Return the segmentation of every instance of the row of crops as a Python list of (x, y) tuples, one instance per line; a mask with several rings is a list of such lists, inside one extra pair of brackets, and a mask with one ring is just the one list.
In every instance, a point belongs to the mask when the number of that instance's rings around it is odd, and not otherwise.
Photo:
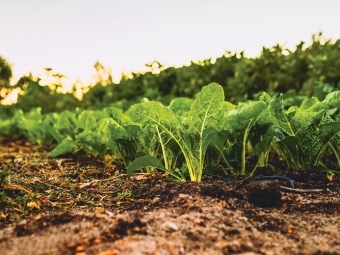
[[(315, 97), (305, 98), (301, 104), (285, 107), (283, 94), (272, 96), (265, 92), (261, 93), (257, 99), (235, 104), (225, 100), (224, 88), (216, 83), (211, 83), (198, 92), (194, 98), (178, 97), (172, 100), (168, 106), (160, 102), (144, 99), (139, 103), (133, 104), (126, 112), (114, 107), (109, 107), (104, 110), (84, 110), (66, 111), (42, 114), (41, 108), (35, 108), (26, 113), (18, 109), (12, 117), (0, 120), (0, 134), (8, 136), (22, 136), (32, 142), (55, 145), (49, 156), (56, 157), (69, 152), (80, 153), (88, 153), (98, 156), (111, 155), (119, 159), (125, 164), (128, 174), (137, 170), (148, 171), (165, 171), (178, 181), (201, 181), (203, 173), (216, 169), (223, 170), (227, 175), (240, 176), (251, 176), (258, 167), (269, 166), (269, 156), (275, 155), (285, 161), (288, 167), (300, 171), (306, 171), (315, 167), (332, 174), (335, 169), (330, 169), (322, 159), (331, 155), (337, 160), (337, 168), (340, 168), (340, 123), (339, 119), (340, 99), (340, 91), (330, 92), (323, 101)], [(249, 157), (255, 157), (257, 162), (254, 168), (249, 169), (246, 164)]]
[(193, 98), (206, 85), (212, 82), (216, 82), (222, 86), (225, 94), (225, 99), (234, 104), (258, 99), (262, 92), (267, 92), (272, 98), (284, 93), (284, 106), (300, 105), (303, 99), (314, 96), (322, 101), (329, 92), (340, 90), (340, 40), (329, 40), (320, 35), (313, 35), (311, 45), (304, 42), (298, 43), (295, 49), (288, 49), (283, 46), (277, 45), (268, 48), (264, 47), (259, 56), (255, 58), (248, 58), (245, 54), (226, 51), (221, 57), (193, 62), (189, 65), (178, 68), (172, 67), (165, 68), (162, 64), (156, 61), (147, 65), (148, 71), (124, 74), (119, 83), (113, 82), (112, 75), (109, 70), (99, 63), (95, 63), (96, 78), (92, 85), (81, 86), (82, 98), (76, 98), (75, 93), (79, 88), (80, 84), (76, 85), (71, 93), (64, 94), (61, 92), (63, 75), (49, 69), (51, 84), (44, 84), (39, 77), (22, 77), (15, 85), (11, 79), (11, 72), (10, 67), (0, 56), (0, 102), (3, 95), (9, 93), (15, 88), (20, 90), (17, 103), (13, 105), (0, 105), (0, 116), (12, 116), (18, 108), (26, 112), (37, 107), (42, 107), (42, 113), (59, 112), (66, 110), (73, 110), (77, 107), (84, 109), (101, 109), (112, 106), (125, 111), (133, 104), (138, 103), (144, 98), (161, 102), (168, 106), (173, 98), (186, 97)]

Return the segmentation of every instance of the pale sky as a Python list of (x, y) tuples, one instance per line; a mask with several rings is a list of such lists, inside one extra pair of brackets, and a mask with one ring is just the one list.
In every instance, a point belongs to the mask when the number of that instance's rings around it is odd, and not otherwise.
[(45, 73), (44, 68), (48, 67), (69, 77), (65, 84), (72, 84), (78, 78), (86, 84), (90, 83), (95, 72), (93, 66), (97, 60), (107, 67), (111, 68), (115, 80), (119, 79), (122, 72), (145, 71), (145, 64), (156, 60), (167, 66), (180, 66), (194, 61), (222, 56), (226, 50), (243, 51), (249, 56), (258, 56), (263, 46), (273, 46), (278, 43), (292, 48), (302, 40), (310, 44), (312, 35), (322, 31), (327, 38), (340, 39), (340, 1), (336, 0), (280, 0), (158, 0), (0, 0), (0, 54), (11, 64), (14, 75), (13, 83), (20, 77), (29, 73), (41, 77)]

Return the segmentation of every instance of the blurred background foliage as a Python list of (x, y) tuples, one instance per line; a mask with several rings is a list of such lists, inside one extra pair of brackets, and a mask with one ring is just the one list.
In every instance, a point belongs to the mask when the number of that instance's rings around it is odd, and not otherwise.
[(10, 85), (10, 81), (12, 77), (12, 73), (11, 68), (7, 61), (3, 58), (0, 55), (0, 102), (8, 96), (14, 88)]
[(26, 112), (35, 107), (42, 107), (42, 113), (57, 112), (78, 108), (89, 109), (101, 109), (105, 107), (112, 106), (125, 110), (131, 105), (145, 98), (160, 101), (167, 105), (175, 97), (192, 97), (200, 91), (202, 87), (212, 82), (218, 82), (224, 89), (227, 100), (233, 103), (249, 100), (257, 99), (263, 90), (273, 96), (284, 93), (286, 106), (297, 105), (306, 97), (315, 96), (322, 100), (329, 92), (340, 89), (340, 39), (333, 41), (323, 38), (322, 33), (312, 36), (312, 42), (308, 47), (303, 41), (298, 44), (294, 50), (290, 50), (280, 45), (276, 45), (270, 48), (263, 47), (261, 54), (255, 58), (247, 58), (243, 52), (237, 53), (228, 52), (215, 60), (209, 59), (193, 62), (189, 65), (178, 68), (171, 67), (167, 68), (157, 61), (147, 64), (148, 71), (128, 74), (123, 74), (122, 79), (117, 83), (113, 82), (111, 71), (98, 62), (94, 65), (96, 73), (96, 83), (86, 86), (74, 85), (71, 92), (62, 93), (62, 74), (50, 74), (58, 81), (51, 84), (42, 85), (41, 80), (30, 75), (21, 77), (15, 85), (11, 84), (12, 73), (10, 65), (4, 58), (0, 57), (0, 102), (4, 100), (10, 93), (16, 89), (20, 91), (18, 97), (17, 103), (10, 105), (0, 105), (0, 116), (12, 115), (18, 108)]

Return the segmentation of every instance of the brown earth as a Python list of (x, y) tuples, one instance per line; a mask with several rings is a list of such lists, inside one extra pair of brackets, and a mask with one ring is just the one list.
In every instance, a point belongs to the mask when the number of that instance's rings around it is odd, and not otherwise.
[[(340, 195), (340, 177), (335, 175), (331, 181), (317, 171), (312, 169), (306, 173), (301, 173), (285, 170), (283, 163), (279, 168), (284, 175), (292, 179), (296, 188), (303, 189), (301, 194), (283, 188), (288, 186), (284, 181), (272, 180), (247, 180), (227, 181), (206, 176), (201, 183), (178, 183), (169, 181), (166, 175), (158, 174), (138, 174), (127, 177), (119, 161), (101, 160), (90, 157), (69, 157), (54, 159), (48, 158), (49, 147), (35, 146), (23, 141), (13, 141), (2, 138), (0, 144), (0, 172), (12, 171), (14, 173), (6, 178), (0, 179), (0, 254), (75, 254), (79, 255), (90, 254), (104, 255), (127, 254), (340, 254)], [(270, 170), (262, 169), (257, 174), (268, 174)]]

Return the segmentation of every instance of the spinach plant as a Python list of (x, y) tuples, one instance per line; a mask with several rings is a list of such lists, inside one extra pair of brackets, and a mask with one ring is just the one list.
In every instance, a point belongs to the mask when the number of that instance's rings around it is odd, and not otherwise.
[(104, 156), (111, 148), (109, 141), (110, 135), (109, 124), (111, 120), (105, 111), (95, 111), (85, 110), (78, 113), (64, 112), (58, 117), (53, 127), (60, 134), (62, 138), (57, 146), (51, 151), (50, 156), (55, 157), (70, 152), (79, 152), (81, 151), (96, 155)]
[[(335, 122), (329, 115), (328, 110), (339, 102), (340, 92), (333, 92), (328, 95), (324, 101), (320, 102), (316, 98), (307, 99), (302, 103), (300, 107), (294, 106), (285, 111), (282, 102), (283, 97), (282, 94), (279, 98), (271, 100), (269, 107), (272, 115), (273, 126), (275, 134), (274, 139), (280, 146), (285, 156), (288, 164), (295, 169), (299, 169), (306, 170), (311, 167), (321, 165), (321, 157), (327, 145), (334, 148), (333, 143), (337, 141), (340, 130), (340, 122)], [(338, 156), (338, 153), (335, 148), (334, 151)]]
[[(217, 132), (217, 128), (218, 119), (222, 116), (221, 107), (224, 100), (224, 95), (223, 88), (216, 83), (212, 83), (207, 86), (203, 87), (201, 92), (198, 93), (187, 115), (186, 123), (181, 123), (172, 110), (158, 102), (144, 102), (133, 106), (128, 110), (127, 114), (135, 122), (141, 124), (142, 128), (154, 133), (157, 135), (161, 150), (163, 162), (165, 166), (161, 168), (171, 173), (180, 180), (185, 179), (183, 174), (178, 175), (174, 174), (171, 168), (174, 165), (169, 162), (169, 156), (178, 155), (178, 153), (172, 149), (174, 146), (169, 146), (174, 143), (178, 146), (175, 146), (179, 150), (184, 159), (184, 162), (180, 169), (185, 168), (189, 174), (191, 181), (201, 181), (204, 165), (204, 160), (207, 148), (211, 140), (212, 135)], [(146, 166), (146, 158), (142, 157), (135, 160), (128, 168), (128, 173), (132, 173), (135, 170)], [(147, 163), (151, 166), (160, 168), (159, 162), (156, 157), (149, 155)]]
[(106, 134), (107, 145), (116, 156), (120, 155), (124, 163), (127, 167), (137, 156), (138, 151), (140, 151), (140, 147), (137, 135), (140, 130), (140, 126), (132, 121), (130, 117), (124, 114), (119, 110), (115, 108), (111, 107), (106, 109), (105, 110), (111, 119), (106, 122), (108, 126), (109, 130)]
[(267, 104), (262, 101), (252, 101), (245, 103), (239, 103), (236, 109), (224, 113), (223, 120), (225, 121), (223, 127), (226, 130), (232, 130), (231, 134), (234, 138), (233, 149), (235, 155), (239, 155), (238, 166), (238, 170), (237, 174), (242, 175), (246, 175), (246, 154), (247, 144), (250, 132), (252, 128), (261, 116), (262, 111), (266, 108)]

